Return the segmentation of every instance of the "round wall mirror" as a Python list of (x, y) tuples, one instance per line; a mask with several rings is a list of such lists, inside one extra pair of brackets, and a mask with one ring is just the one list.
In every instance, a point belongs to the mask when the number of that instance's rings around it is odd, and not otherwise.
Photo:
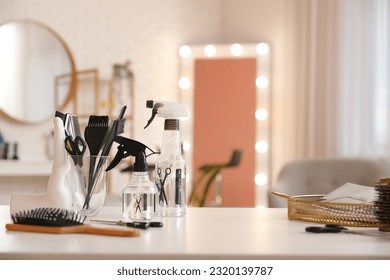
[(63, 40), (52, 30), (43, 24), (29, 20), (19, 20), (3, 23), (0, 28), (0, 111), (8, 117), (19, 122), (26, 123), (38, 123), (46, 120), (54, 115), (56, 110), (62, 109), (69, 101), (75, 89), (75, 67), (73, 58), (68, 48)]

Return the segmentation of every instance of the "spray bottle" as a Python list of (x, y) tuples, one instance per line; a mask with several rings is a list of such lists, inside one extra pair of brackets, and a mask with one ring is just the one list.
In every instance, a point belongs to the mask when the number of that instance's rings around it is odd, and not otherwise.
[[(157, 192), (157, 189), (155, 185), (150, 179), (148, 171), (148, 165), (146, 159), (149, 156), (156, 153), (144, 144), (137, 141), (120, 136), (118, 136), (113, 140), (120, 145), (117, 148), (118, 150), (114, 158), (106, 170), (107, 171), (112, 169), (123, 159), (129, 156), (135, 156), (135, 162), (133, 168), (133, 172), (130, 180), (124, 187), (122, 194), (122, 212), (123, 216), (126, 220), (143, 221), (152, 219), (156, 214), (156, 204), (155, 200)], [(147, 156), (146, 152), (147, 148), (151, 152)]]
[(181, 150), (181, 142), (179, 128), (179, 120), (184, 120), (189, 118), (189, 112), (180, 104), (173, 102), (147, 100), (146, 107), (152, 109), (152, 115), (145, 128), (151, 124), (156, 115), (165, 119), (161, 153), (156, 160), (156, 172), (155, 170), (156, 185), (158, 189), (158, 195), (157, 200), (158, 204), (157, 213), (158, 216), (184, 216), (186, 212), (186, 169), (187, 165)]

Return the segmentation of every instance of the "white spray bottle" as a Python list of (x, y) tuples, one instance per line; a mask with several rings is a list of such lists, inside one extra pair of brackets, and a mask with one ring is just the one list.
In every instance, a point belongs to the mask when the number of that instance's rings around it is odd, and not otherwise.
[(158, 196), (157, 200), (158, 204), (157, 213), (158, 216), (184, 216), (186, 213), (186, 172), (187, 164), (182, 154), (179, 126), (179, 120), (185, 120), (189, 118), (189, 112), (181, 104), (173, 102), (147, 100), (146, 107), (152, 109), (152, 115), (145, 128), (151, 124), (156, 115), (165, 119), (164, 124), (164, 129), (162, 142), (161, 153), (156, 160), (155, 175), (156, 185), (158, 189)]

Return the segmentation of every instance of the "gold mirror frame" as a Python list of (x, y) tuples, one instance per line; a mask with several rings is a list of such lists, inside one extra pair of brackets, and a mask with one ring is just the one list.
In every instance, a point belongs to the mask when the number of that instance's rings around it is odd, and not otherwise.
[[(65, 58), (64, 62), (67, 73), (61, 73), (70, 75), (70, 81), (67, 86), (61, 90), (61, 96), (56, 96), (55, 80), (59, 73), (50, 72), (51, 76), (49, 75), (44, 80), (49, 82), (41, 86), (52, 87), (52, 90), (41, 91), (46, 93), (46, 96), (51, 93), (53, 96), (53, 102), (47, 110), (47, 114), (40, 116), (36, 119), (31, 120), (27, 117), (22, 117), (4, 107), (1, 98), (5, 99), (7, 93), (13, 90), (7, 90), (4, 85), (3, 92), (0, 90), (0, 114), (10, 120), (23, 124), (37, 124), (48, 120), (53, 117), (56, 110), (62, 110), (70, 101), (75, 93), (77, 80), (75, 75), (76, 69), (74, 60), (69, 48), (63, 39), (52, 29), (44, 24), (33, 20), (25, 19), (21, 19), (19, 20), (14, 20), (6, 22), (0, 25), (0, 29), (6, 26), (8, 27), (15, 23), (23, 27), (36, 29), (45, 34), (52, 35), (47, 39), (55, 45), (63, 48), (59, 50), (61, 57)], [(27, 97), (38, 90), (31, 92), (31, 88), (30, 91), (27, 90), (21, 94), (23, 99), (26, 94)], [(25, 86), (28, 84), (25, 78), (21, 81), (17, 81), (20, 85)], [(49, 46), (48, 49), (37, 49), (43, 53), (53, 50)], [(0, 65), (0, 73), (6, 73), (7, 70), (6, 65), (2, 70)], [(47, 99), (42, 98), (37, 102), (44, 102), (47, 104)], [(16, 61), (12, 61), (8, 66), (13, 66), (17, 64)], [(53, 63), (53, 59), (48, 59), (48, 63)], [(58, 104), (54, 104), (58, 100), (62, 101)], [(3, 50), (6, 50), (6, 46), (3, 45)], [(31, 37), (31, 32), (27, 35)], [(42, 59), (39, 59), (39, 63), (41, 63)], [(20, 101), (15, 103), (20, 105)], [(40, 68), (43, 64), (39, 64)], [(36, 39), (35, 43), (39, 41)], [(30, 61), (31, 63), (31, 58), (29, 56)], [(19, 68), (22, 69), (23, 65)], [(62, 71), (64, 69), (58, 69)]]

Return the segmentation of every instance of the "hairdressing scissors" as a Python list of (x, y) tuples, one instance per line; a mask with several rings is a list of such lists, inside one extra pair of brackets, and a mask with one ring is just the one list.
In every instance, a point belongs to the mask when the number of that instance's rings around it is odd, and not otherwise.
[(163, 227), (163, 223), (158, 221), (145, 222), (135, 221), (130, 222), (119, 220), (120, 221), (110, 220), (104, 220), (92, 219), (91, 222), (98, 222), (108, 224), (123, 226), (136, 228), (143, 229), (147, 229), (150, 227), (154, 227), (156, 228)]
[(341, 233), (339, 232), (350, 234), (355, 234), (371, 236), (379, 236), (383, 237), (390, 238), (390, 235), (386, 232), (382, 232), (377, 230), (373, 231), (365, 230), (351, 230), (345, 227), (339, 225), (331, 224), (327, 224), (324, 226), (312, 226), (306, 227), (306, 232), (317, 233)]
[(73, 139), (70, 135), (65, 137), (65, 148), (67, 152), (71, 155), (73, 160), (76, 166), (77, 165), (82, 166), (82, 157), (84, 154), (86, 150), (86, 142), (79, 136), (77, 136)]
[(164, 188), (167, 177), (171, 174), (171, 168), (169, 167), (165, 168), (165, 173), (163, 177), (163, 179), (161, 179), (162, 177), (162, 172), (161, 167), (158, 167), (157, 169), (157, 173), (160, 179), (160, 192), (159, 201), (165, 201), (166, 204), (168, 204), (167, 198), (166, 195), (165, 190)]
[(320, 226), (310, 226), (305, 228), (306, 232), (319, 233), (338, 233), (344, 231), (348, 231), (348, 229), (344, 227), (337, 225), (330, 224), (326, 224), (326, 225), (322, 227)]

